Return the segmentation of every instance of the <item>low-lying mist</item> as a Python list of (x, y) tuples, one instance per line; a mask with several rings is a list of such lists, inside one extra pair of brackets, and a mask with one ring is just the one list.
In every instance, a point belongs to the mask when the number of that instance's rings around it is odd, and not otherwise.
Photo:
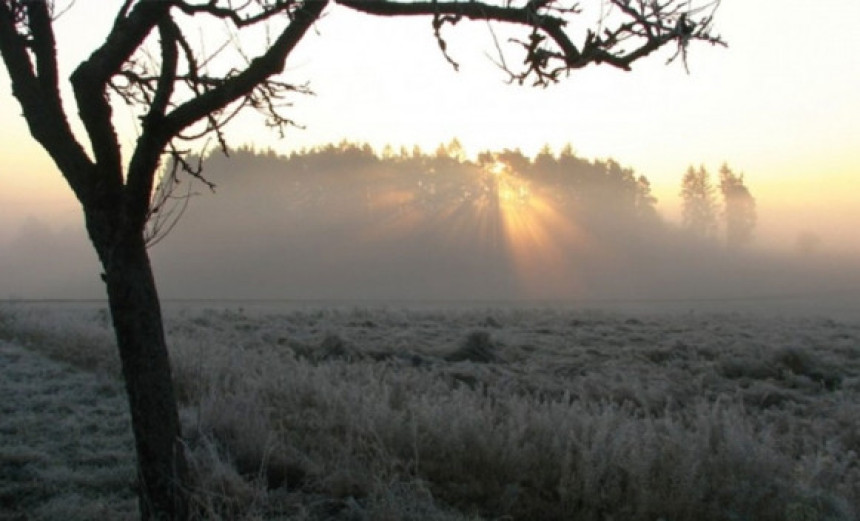
[[(369, 147), (343, 144), (285, 156), (242, 150), (233, 151), (228, 159), (216, 153), (204, 161), (204, 176), (217, 186), (215, 195), (202, 183), (183, 176), (171, 194), (176, 205), (162, 208), (162, 225), (171, 226), (170, 208), (176, 211), (190, 193), (189, 206), (175, 227), (151, 250), (162, 298), (241, 299), (554, 300), (759, 300), (764, 303), (794, 298), (847, 297), (856, 302), (860, 289), (855, 260), (828, 254), (812, 235), (800, 238), (796, 249), (778, 254), (757, 246), (766, 236), (728, 245), (722, 229), (704, 235), (663, 219), (646, 179), (613, 161), (587, 161), (567, 152), (527, 158), (515, 151), (481, 154), (477, 161), (464, 161), (455, 146), (442, 147), (434, 154), (403, 150), (376, 155)], [(12, 298), (103, 298), (97, 262), (80, 225), (57, 228), (31, 218), (0, 249), (0, 296)]]

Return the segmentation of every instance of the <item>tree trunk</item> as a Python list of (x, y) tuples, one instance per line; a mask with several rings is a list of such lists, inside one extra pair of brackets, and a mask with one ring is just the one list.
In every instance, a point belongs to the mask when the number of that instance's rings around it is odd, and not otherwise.
[(152, 270), (142, 234), (138, 233), (114, 243), (109, 255), (103, 257), (111, 315), (117, 340), (129, 402), (136, 446), (141, 518), (145, 520), (186, 520), (188, 516), (187, 485), (187, 467), (181, 439), (181, 432), (159, 302)]

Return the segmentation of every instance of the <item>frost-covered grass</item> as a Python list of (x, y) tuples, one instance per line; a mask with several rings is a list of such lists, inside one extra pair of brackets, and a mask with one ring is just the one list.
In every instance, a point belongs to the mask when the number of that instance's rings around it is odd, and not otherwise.
[(130, 425), (122, 387), (116, 381), (76, 370), (32, 352), (0, 340), (0, 459), (0, 519), (87, 521), (94, 519), (134, 519), (137, 507), (134, 489), (134, 456)]
[[(181, 310), (168, 313), (167, 326), (189, 454), (196, 477), (194, 497), (201, 517), (219, 519), (375, 519), (780, 520), (854, 520), (860, 511), (860, 323), (819, 318), (768, 317), (745, 314), (638, 314), (550, 309), (419, 310), (359, 307), (297, 310), (269, 315), (232, 310)], [(105, 312), (15, 305), (0, 308), (0, 337), (80, 368), (115, 378), (120, 373)], [(26, 446), (26, 434), (14, 442)], [(105, 498), (116, 491), (106, 485)]]

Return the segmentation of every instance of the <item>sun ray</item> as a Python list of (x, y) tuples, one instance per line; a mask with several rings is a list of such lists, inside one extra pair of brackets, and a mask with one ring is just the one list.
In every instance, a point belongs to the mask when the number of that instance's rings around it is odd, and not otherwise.
[(583, 288), (582, 282), (576, 278), (576, 252), (584, 253), (594, 250), (593, 244), (584, 231), (569, 214), (563, 213), (551, 199), (526, 178), (513, 170), (507, 163), (498, 160), (485, 166), (490, 182), (494, 210), (501, 227), (501, 235), (504, 242), (505, 253), (509, 258), (521, 291), (526, 296), (550, 295), (557, 296), (574, 294)]

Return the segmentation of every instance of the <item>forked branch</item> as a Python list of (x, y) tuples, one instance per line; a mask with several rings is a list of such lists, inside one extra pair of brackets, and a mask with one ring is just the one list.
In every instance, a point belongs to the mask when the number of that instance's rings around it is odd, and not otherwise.
[(576, 39), (571, 33), (569, 22), (584, 12), (580, 4), (554, 0), (539, 0), (491, 2), (487, 1), (428, 0), (411, 2), (387, 0), (334, 0), (337, 4), (365, 13), (381, 16), (432, 16), (433, 29), (445, 56), (455, 67), (439, 29), (445, 24), (454, 25), (463, 19), (501, 23), (524, 27), (529, 32), (525, 38), (514, 38), (508, 41), (523, 49), (525, 55), (520, 69), (510, 69), (502, 58), (498, 62), (510, 76), (510, 80), (521, 84), (530, 81), (535, 85), (545, 86), (560, 80), (564, 73), (593, 64), (605, 64), (628, 71), (634, 62), (669, 44), (677, 44), (676, 53), (670, 60), (680, 55), (686, 60), (686, 50), (689, 43), (696, 40), (724, 46), (724, 41), (712, 32), (712, 15), (721, 0), (706, 0), (694, 6), (690, 0), (594, 0), (602, 3), (605, 13), (597, 30), (587, 30)]

